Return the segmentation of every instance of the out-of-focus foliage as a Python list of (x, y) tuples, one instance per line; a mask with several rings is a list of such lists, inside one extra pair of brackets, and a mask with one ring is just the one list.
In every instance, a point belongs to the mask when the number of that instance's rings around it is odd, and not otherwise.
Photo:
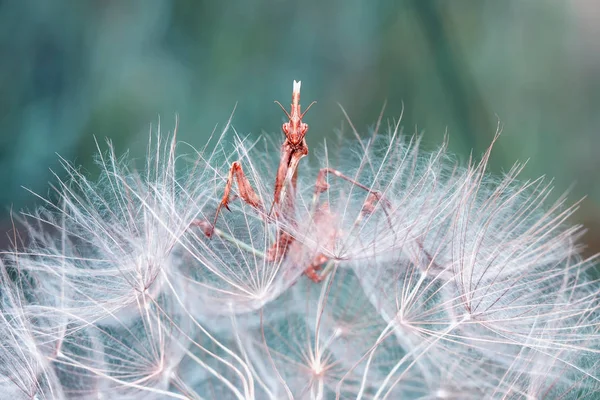
[(515, 160), (531, 159), (524, 176), (554, 175), (559, 192), (574, 185), (574, 196), (589, 195), (578, 217), (592, 227), (600, 218), (600, 157), (596, 156), (600, 145), (600, 53), (597, 42), (600, 8), (594, 0), (571, 0), (566, 2), (470, 1), (379, 1), (338, 0), (325, 2), (241, 1), (106, 1), (0, 1), (0, 200), (2, 220), (7, 221), (9, 208), (21, 209), (36, 200), (20, 186), (44, 193), (58, 162), (55, 152), (96, 173), (90, 158), (95, 149), (93, 136), (112, 138), (118, 153), (129, 149), (134, 156), (142, 157), (150, 123), (171, 127), (179, 114), (179, 138), (201, 147), (217, 124), (224, 124), (236, 105), (233, 124), (240, 133), (280, 135), (281, 111), (271, 102), (276, 99), (288, 103), (292, 79), (303, 80), (303, 103), (316, 99), (319, 103), (310, 113), (309, 147), (317, 144), (346, 122), (337, 102), (342, 105), (355, 125), (361, 128), (375, 122), (386, 100), (385, 118), (399, 117), (403, 108), (403, 125), (408, 133), (424, 131), (426, 144), (436, 145), (448, 131), (451, 149), (467, 158), (471, 148), (479, 155), (490, 142), (499, 120), (505, 129), (490, 164), (497, 171), (508, 168)]

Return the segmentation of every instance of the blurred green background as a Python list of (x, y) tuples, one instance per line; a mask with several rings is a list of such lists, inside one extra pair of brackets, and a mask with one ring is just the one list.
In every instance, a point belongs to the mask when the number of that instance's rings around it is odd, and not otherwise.
[(570, 189), (572, 200), (588, 195), (573, 222), (582, 222), (591, 230), (585, 237), (590, 252), (600, 251), (600, 73), (600, 4), (596, 0), (536, 1), (369, 1), (347, 0), (317, 1), (220, 1), (0, 0), (0, 227), (10, 229), (10, 210), (33, 206), (37, 200), (21, 186), (46, 196), (52, 169), (61, 175), (56, 152), (94, 175), (94, 137), (112, 139), (119, 154), (129, 149), (134, 157), (143, 157), (150, 127), (160, 118), (163, 130), (172, 130), (178, 113), (180, 139), (202, 147), (215, 126), (223, 126), (237, 103), (233, 124), (241, 134), (281, 134), (282, 113), (272, 100), (288, 104), (293, 79), (303, 80), (303, 105), (315, 99), (319, 103), (310, 113), (309, 147), (333, 134), (345, 118), (337, 104), (343, 105), (356, 127), (367, 134), (387, 99), (384, 118), (398, 118), (404, 105), (403, 125), (406, 133), (423, 132), (425, 147), (434, 148), (448, 131), (451, 151), (466, 161), (472, 148), (477, 156), (488, 146), (500, 120), (504, 131), (492, 157), (491, 170), (500, 174), (516, 161), (530, 160), (522, 178), (544, 175), (555, 178), (557, 195)]

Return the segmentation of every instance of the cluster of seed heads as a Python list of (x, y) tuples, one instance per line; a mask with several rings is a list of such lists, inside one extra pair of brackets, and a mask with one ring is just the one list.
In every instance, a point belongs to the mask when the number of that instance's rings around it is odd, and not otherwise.
[[(12, 247), (2, 253), (0, 265), (0, 397), (13, 400), (30, 399), (535, 399), (597, 398), (600, 394), (599, 286), (592, 273), (594, 260), (583, 260), (577, 243), (582, 230), (566, 223), (575, 206), (566, 206), (564, 196), (551, 203), (551, 185), (543, 180), (517, 181), (522, 165), (514, 167), (502, 177), (490, 176), (485, 171), (491, 148), (478, 160), (459, 167), (444, 146), (433, 152), (420, 151), (419, 138), (403, 136), (397, 123), (384, 128), (379, 122), (369, 139), (343, 139), (343, 146), (323, 146), (299, 167), (293, 214), (268, 213), (238, 199), (234, 185), (228, 211), (222, 212), (209, 237), (196, 221), (212, 221), (222, 196), (231, 162), (240, 161), (261, 205), (272, 204), (279, 146), (265, 139), (252, 143), (236, 134), (229, 124), (210, 149), (197, 150), (177, 144), (176, 135), (151, 134), (146, 166), (136, 169), (110, 149), (97, 157), (103, 173), (94, 183), (65, 161), (67, 178), (54, 187), (54, 200), (17, 218)], [(314, 186), (323, 167), (341, 171), (354, 182), (322, 175), (317, 197)], [(294, 239), (281, 257), (268, 257), (283, 235)], [(318, 259), (323, 280), (315, 284), (303, 272)]]

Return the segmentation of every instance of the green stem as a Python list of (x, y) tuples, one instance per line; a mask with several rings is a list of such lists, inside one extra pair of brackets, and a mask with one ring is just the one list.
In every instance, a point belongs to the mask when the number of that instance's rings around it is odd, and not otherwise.
[(336, 264), (335, 260), (332, 260), (330, 259), (325, 266), (325, 267), (320, 275), (324, 278), (332, 271)]
[(266, 257), (264, 253), (245, 243), (217, 228), (214, 228), (214, 233), (222, 239), (234, 244), (240, 248), (264, 259)]

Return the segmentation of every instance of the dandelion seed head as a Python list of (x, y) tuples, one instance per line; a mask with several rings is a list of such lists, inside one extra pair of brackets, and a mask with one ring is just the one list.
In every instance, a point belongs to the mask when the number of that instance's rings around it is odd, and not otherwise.
[[(103, 172), (98, 182), (91, 182), (68, 162), (63, 162), (69, 178), (55, 185), (59, 200), (20, 217), (30, 240), (17, 240), (0, 260), (0, 390), (14, 398), (141, 398), (148, 399), (214, 397), (243, 399), (316, 398), (575, 398), (580, 394), (592, 396), (600, 391), (598, 364), (600, 315), (598, 284), (591, 272), (595, 262), (579, 255), (581, 229), (567, 223), (574, 210), (563, 196), (551, 203), (552, 183), (539, 179), (519, 182), (520, 164), (501, 177), (491, 177), (485, 169), (491, 149), (479, 161), (459, 166), (443, 145), (435, 152), (422, 151), (419, 138), (404, 137), (396, 124), (368, 139), (315, 149), (317, 164), (303, 163), (295, 194), (290, 184), (285, 190), (296, 202), (269, 215), (279, 145), (266, 141), (250, 142), (227, 125), (211, 151), (191, 149), (182, 157), (175, 137), (151, 136), (146, 166), (137, 169), (110, 149), (98, 157)], [(220, 215), (210, 238), (205, 234), (222, 199), (230, 164), (238, 160), (263, 207), (240, 201), (237, 183), (232, 185), (231, 211)], [(318, 285), (303, 275), (309, 266), (324, 279)], [(300, 92), (300, 82), (294, 81), (293, 92)]]

